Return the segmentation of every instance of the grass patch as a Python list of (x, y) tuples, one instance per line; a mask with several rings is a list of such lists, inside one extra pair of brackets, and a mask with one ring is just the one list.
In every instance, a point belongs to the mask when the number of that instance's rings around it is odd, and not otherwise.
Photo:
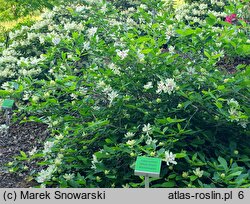
[(41, 20), (41, 18), (39, 14), (35, 14), (37, 15), (30, 15), (23, 17), (21, 17), (16, 20), (6, 21), (0, 22), (1, 33), (2, 31), (3, 30), (8, 31), (12, 29), (17, 25), (21, 23), (23, 23), (29, 21), (37, 21)]

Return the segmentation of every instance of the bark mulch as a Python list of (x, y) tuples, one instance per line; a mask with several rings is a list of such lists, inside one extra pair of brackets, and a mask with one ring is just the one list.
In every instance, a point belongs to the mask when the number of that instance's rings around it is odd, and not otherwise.
[[(47, 128), (47, 125), (39, 123), (34, 122), (20, 123), (16, 122), (16, 123), (10, 125), (8, 133), (2, 132), (0, 130), (0, 188), (22, 188), (34, 186), (36, 184), (33, 182), (29, 182), (28, 176), (30, 172), (39, 169), (35, 161), (27, 164), (28, 170), (21, 173), (9, 173), (8, 169), (6, 165), (8, 162), (12, 162), (14, 157), (20, 155), (20, 151), (27, 153), (35, 147), (40, 148), (43, 144), (43, 143), (49, 135), (49, 132)], [(5, 119), (1, 111), (0, 114), (0, 126), (5, 123)]]

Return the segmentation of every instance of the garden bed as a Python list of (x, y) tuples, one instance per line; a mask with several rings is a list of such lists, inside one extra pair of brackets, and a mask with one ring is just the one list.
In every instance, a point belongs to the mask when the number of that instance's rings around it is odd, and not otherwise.
[[(36, 168), (38, 168), (34, 162), (27, 164), (28, 169), (17, 174), (10, 174), (6, 167), (9, 162), (13, 162), (13, 158), (21, 152), (19, 151), (27, 152), (31, 151), (35, 147), (39, 147), (42, 142), (46, 139), (48, 135), (47, 126), (43, 124), (33, 122), (23, 123), (24, 124), (15, 123), (10, 126), (9, 133), (8, 135), (0, 133), (0, 188), (13, 187), (28, 187), (33, 185), (28, 182), (27, 175)], [(0, 115), (0, 124), (4, 123), (3, 115)], [(22, 168), (21, 166), (17, 168)]]

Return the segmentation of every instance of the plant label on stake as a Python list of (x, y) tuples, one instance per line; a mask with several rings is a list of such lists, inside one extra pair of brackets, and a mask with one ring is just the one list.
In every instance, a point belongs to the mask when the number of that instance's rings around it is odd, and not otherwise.
[(5, 110), (11, 110), (12, 109), (14, 104), (14, 100), (7, 99), (3, 101), (2, 105), (2, 109)]
[(160, 177), (161, 161), (161, 159), (157, 158), (155, 158), (139, 156), (136, 161), (135, 168), (135, 175), (141, 176), (145, 176), (145, 186), (146, 188), (149, 187), (149, 177), (153, 177), (158, 178)]
[(8, 125), (10, 125), (11, 115), (11, 111), (13, 108), (14, 104), (14, 100), (9, 99), (5, 99), (2, 104), (2, 107), (1, 107), (4, 111), (5, 109), (6, 121), (6, 125), (10, 126)]

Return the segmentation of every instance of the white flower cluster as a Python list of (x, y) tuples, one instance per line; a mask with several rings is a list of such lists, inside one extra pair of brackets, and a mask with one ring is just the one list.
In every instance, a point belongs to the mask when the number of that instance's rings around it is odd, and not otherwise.
[(55, 165), (50, 165), (46, 170), (42, 170), (42, 171), (38, 173), (38, 175), (36, 179), (38, 183), (44, 183), (45, 181), (49, 181), (51, 178), (53, 174), (56, 170), (57, 169)]
[(156, 93), (161, 94), (162, 92), (164, 93), (168, 93), (169, 95), (175, 91), (176, 87), (177, 87), (175, 82), (174, 79), (170, 78), (165, 79), (167, 80), (162, 80), (159, 82), (158, 83), (158, 88), (156, 92)]
[(92, 37), (96, 34), (98, 28), (96, 27), (91, 27), (93, 28), (89, 28), (87, 32), (90, 39)]
[(153, 88), (153, 86), (152, 82), (149, 82), (142, 87), (145, 87), (143, 88), (147, 90)]
[(66, 181), (69, 181), (74, 179), (75, 175), (73, 174), (64, 174), (63, 177)]
[(91, 169), (96, 169), (96, 167), (97, 169), (96, 164), (103, 162), (102, 161), (98, 161), (97, 157), (94, 155), (92, 155), (92, 159), (91, 163), (92, 163)]
[(108, 69), (109, 67), (113, 72), (115, 74), (120, 76), (121, 75), (120, 68), (113, 63), (112, 63), (108, 65)]
[(230, 107), (228, 111), (229, 115), (229, 119), (231, 122), (235, 121), (244, 128), (246, 128), (249, 122), (248, 121), (248, 117), (245, 115), (244, 114), (240, 109), (240, 105), (239, 104), (237, 100), (236, 102), (236, 100), (232, 98), (233, 99), (228, 100), (227, 103), (229, 106)]
[(43, 153), (44, 154), (50, 153), (53, 146), (54, 146), (54, 142), (47, 141), (46, 143), (45, 141)]
[(111, 106), (115, 98), (117, 98), (119, 95), (117, 91), (113, 90), (111, 86), (110, 85), (106, 85), (104, 81), (100, 81), (97, 85), (98, 90), (99, 89), (102, 89), (102, 92), (106, 95), (109, 102), (109, 106)]
[(116, 50), (117, 54), (121, 59), (121, 60), (125, 59), (128, 55), (129, 50), (121, 50), (123, 51), (119, 50)]
[(228, 15), (224, 12), (220, 12), (213, 9), (213, 7), (216, 7), (221, 8), (220, 10), (224, 7), (225, 3), (222, 1), (216, 1), (212, 0), (209, 2), (205, 3), (196, 2), (192, 2), (188, 4), (184, 4), (176, 9), (176, 13), (175, 17), (177, 21), (181, 21), (186, 20), (192, 22), (198, 23), (202, 25), (206, 23), (205, 18), (206, 17), (210, 14), (212, 14), (219, 19), (223, 19)]
[[(47, 49), (44, 50), (48, 50), (48, 45), (55, 46), (59, 44), (63, 41), (65, 42), (74, 40), (73, 39), (71, 32), (86, 33), (91, 37), (97, 32), (97, 28), (93, 27), (88, 30), (84, 28), (84, 24), (78, 19), (71, 20), (71, 18), (68, 18), (69, 12), (63, 5), (59, 7), (54, 7), (53, 11), (44, 12), (41, 16), (42, 20), (39, 20), (30, 27), (26, 26), (21, 26), (21, 28), (9, 33), (10, 43), (7, 49), (5, 47), (0, 55), (0, 76), (1, 80), (16, 77), (20, 75), (25, 76), (32, 76), (30, 77), (38, 76), (42, 72), (43, 68), (43, 64), (46, 64), (49, 59), (47, 59), (47, 55), (43, 55), (41, 46)], [(87, 6), (73, 6), (77, 12), (81, 10), (81, 17), (87, 12), (91, 11), (91, 7)], [(89, 51), (90, 45), (88, 41), (84, 43), (84, 49)], [(60, 24), (57, 23), (58, 18), (60, 20)], [(48, 72), (52, 75), (54, 73)], [(104, 11), (106, 9), (103, 7)]]

